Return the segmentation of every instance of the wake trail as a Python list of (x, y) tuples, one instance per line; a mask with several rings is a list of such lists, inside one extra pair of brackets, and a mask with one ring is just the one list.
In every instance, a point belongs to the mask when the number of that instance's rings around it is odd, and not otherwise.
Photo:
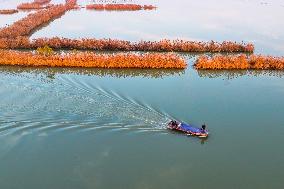
[(147, 105), (143, 105), (132, 99), (128, 99), (122, 96), (117, 93), (107, 91), (100, 86), (90, 84), (89, 82), (83, 82), (79, 80), (74, 80), (68, 77), (60, 77), (61, 83), (64, 85), (68, 86), (73, 89), (79, 91), (82, 96), (86, 95), (95, 100), (99, 98), (101, 100), (100, 107), (99, 107), (103, 112), (112, 114), (113, 117), (117, 117), (119, 122), (120, 121), (127, 123), (131, 125), (139, 125), (150, 126), (154, 129), (165, 129), (166, 125), (171, 118), (171, 117), (162, 113)]
[(69, 75), (60, 75), (52, 80), (48, 81), (40, 79), (41, 77), (30, 74), (24, 76), (6, 75), (2, 76), (0, 94), (2, 101), (0, 101), (0, 135), (5, 134), (10, 134), (15, 132), (38, 131), (65, 131), (69, 129), (83, 130), (96, 129), (127, 130), (136, 132), (151, 131), (159, 131), (164, 130), (171, 117), (159, 111), (148, 105), (144, 105), (136, 100), (122, 96), (115, 92), (109, 91), (98, 85), (94, 84), (94, 80), (74, 77)]

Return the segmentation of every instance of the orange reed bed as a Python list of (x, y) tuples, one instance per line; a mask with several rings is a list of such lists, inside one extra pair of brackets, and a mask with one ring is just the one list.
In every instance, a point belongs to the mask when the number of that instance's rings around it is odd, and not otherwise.
[(66, 7), (63, 5), (57, 5), (49, 8), (45, 10), (41, 10), (35, 13), (30, 14), (26, 17), (18, 21), (17, 21), (11, 25), (2, 29), (0, 29), (0, 38), (13, 38), (19, 36), (24, 36), (28, 35), (34, 30), (44, 24), (47, 23), (54, 18), (63, 15), (66, 11)]
[[(31, 46), (29, 38), (27, 37), (17, 36), (19, 37), (9, 38), (0, 38), (0, 49), (26, 49), (31, 48)], [(1, 33), (0, 31), (0, 35), (1, 37)]]
[[(132, 42), (123, 40), (107, 39), (72, 39), (53, 37), (55, 38), (40, 38), (29, 41), (29, 39), (24, 37), (21, 37), (13, 39), (0, 39), (0, 48), (5, 49), (11, 49), (9, 48), (18, 49), (22, 48), (24, 49), (41, 47), (47, 45), (53, 48), (60, 49), (72, 49), (95, 50), (111, 50), (134, 51), (144, 51), (167, 52), (172, 52), (170, 51), (179, 52), (246, 52), (251, 53), (255, 50), (253, 44), (247, 43), (249, 44), (233, 42), (226, 41), (221, 43), (210, 41), (212, 42), (198, 42), (194, 41), (174, 40), (148, 41)], [(1, 31), (0, 34), (1, 37)]]
[(18, 11), (19, 10), (30, 10), (45, 9), (50, 7), (53, 5), (44, 5), (36, 3), (23, 3), (17, 6)]
[(152, 5), (147, 5), (129, 4), (91, 4), (86, 6), (86, 9), (91, 10), (100, 10), (117, 11), (129, 11), (146, 10), (151, 10), (156, 9), (156, 7)]
[(271, 70), (283, 70), (284, 68), (284, 57), (277, 57), (258, 55), (253, 55), (249, 56), (243, 55), (228, 56), (218, 55), (211, 58), (204, 56), (199, 57), (194, 65), (195, 69), (211, 69), (215, 70), (224, 69), (230, 70), (228, 69), (239, 69), (241, 70), (246, 69), (250, 69)]
[(6, 9), (4, 10), (0, 10), (0, 14), (11, 14), (18, 13), (18, 10), (14, 9)]
[(47, 4), (51, 2), (51, 0), (34, 0), (34, 3), (43, 4)]
[(17, 9), (23, 10), (27, 10), (40, 9), (51, 7), (47, 5), (48, 6), (44, 6), (44, 5), (49, 3), (52, 1), (50, 0), (34, 0), (33, 2), (29, 3), (21, 3), (21, 4), (17, 6)]
[(65, 54), (55, 54), (47, 56), (30, 52), (26, 52), (9, 50), (0, 50), (0, 65), (9, 65), (32, 66), (38, 66), (61, 67), (83, 67), (106, 68), (153, 68), (182, 69), (186, 68), (187, 65), (184, 59), (176, 55), (171, 53), (165, 54), (157, 53), (135, 54), (131, 53), (109, 54), (99, 54), (91, 52), (77, 52)]
[(56, 18), (61, 16), (67, 11), (71, 9), (73, 9), (76, 4), (76, 1), (72, 0), (66, 0), (66, 4), (62, 5), (62, 4), (52, 6), (45, 10), (41, 10), (35, 13), (30, 14), (26, 17), (18, 21), (17, 21), (11, 25), (0, 29), (0, 38), (14, 38), (20, 36), (26, 36), (30, 35), (33, 31), (45, 24)]

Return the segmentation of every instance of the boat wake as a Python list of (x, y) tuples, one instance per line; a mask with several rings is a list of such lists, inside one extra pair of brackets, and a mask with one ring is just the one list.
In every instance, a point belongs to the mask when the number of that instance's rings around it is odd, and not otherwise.
[(0, 93), (1, 100), (0, 105), (1, 110), (0, 117), (0, 135), (11, 134), (11, 132), (38, 131), (42, 132), (51, 131), (64, 131), (75, 130), (79, 131), (98, 130), (109, 130), (113, 131), (122, 130), (126, 130), (138, 132), (157, 131), (161, 132), (165, 129), (166, 123), (170, 120), (169, 116), (156, 110), (150, 106), (141, 104), (137, 101), (122, 96), (114, 92), (105, 89), (93, 83), (93, 80), (88, 81), (84, 80), (82, 81), (76, 77), (63, 74), (48, 82), (42, 80), (37, 76), (30, 77), (24, 76), (16, 76), (4, 75), (0, 82), (1, 86)]
[(100, 118), (97, 120), (105, 120), (106, 124), (113, 123), (123, 123), (127, 126), (134, 127), (135, 125), (139, 127), (144, 127), (150, 129), (165, 129), (166, 123), (170, 120), (169, 116), (162, 113), (148, 105), (143, 104), (130, 98), (127, 98), (112, 91), (108, 91), (100, 86), (98, 86), (86, 81), (82, 82), (79, 80), (73, 80), (69, 77), (61, 77), (60, 79), (63, 84), (73, 89), (74, 93), (81, 96), (83, 98), (88, 98), (92, 104), (96, 104), (96, 107), (92, 113), (95, 118)]

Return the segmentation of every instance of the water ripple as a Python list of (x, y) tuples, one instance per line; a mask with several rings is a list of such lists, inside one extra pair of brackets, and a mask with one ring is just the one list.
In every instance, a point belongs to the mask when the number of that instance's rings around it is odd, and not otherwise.
[(0, 116), (0, 135), (4, 135), (14, 133), (21, 133), (25, 132), (32, 133), (42, 133), (74, 131), (84, 132), (94, 130), (107, 130), (116, 132), (125, 130), (136, 133), (162, 131), (170, 118), (147, 104), (145, 105), (138, 101), (121, 95), (114, 91), (110, 91), (91, 82), (94, 80), (81, 80), (78, 76), (62, 74), (54, 78), (51, 83), (37, 78), (40, 78), (30, 73), (31, 77), (24, 75), (24, 78), (19, 75), (2, 75), (0, 94), (1, 99), (0, 104), (1, 111)]

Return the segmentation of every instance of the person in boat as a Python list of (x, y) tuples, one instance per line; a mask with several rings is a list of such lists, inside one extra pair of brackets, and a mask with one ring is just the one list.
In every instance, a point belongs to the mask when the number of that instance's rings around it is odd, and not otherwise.
[(179, 127), (179, 125), (177, 121), (173, 120), (172, 119), (171, 123), (170, 123), (173, 129), (178, 129)]
[(206, 131), (206, 126), (207, 125), (203, 124), (200, 129), (201, 131), (201, 133), (205, 133)]
[(178, 125), (177, 121), (172, 121), (173, 128), (177, 129)]

